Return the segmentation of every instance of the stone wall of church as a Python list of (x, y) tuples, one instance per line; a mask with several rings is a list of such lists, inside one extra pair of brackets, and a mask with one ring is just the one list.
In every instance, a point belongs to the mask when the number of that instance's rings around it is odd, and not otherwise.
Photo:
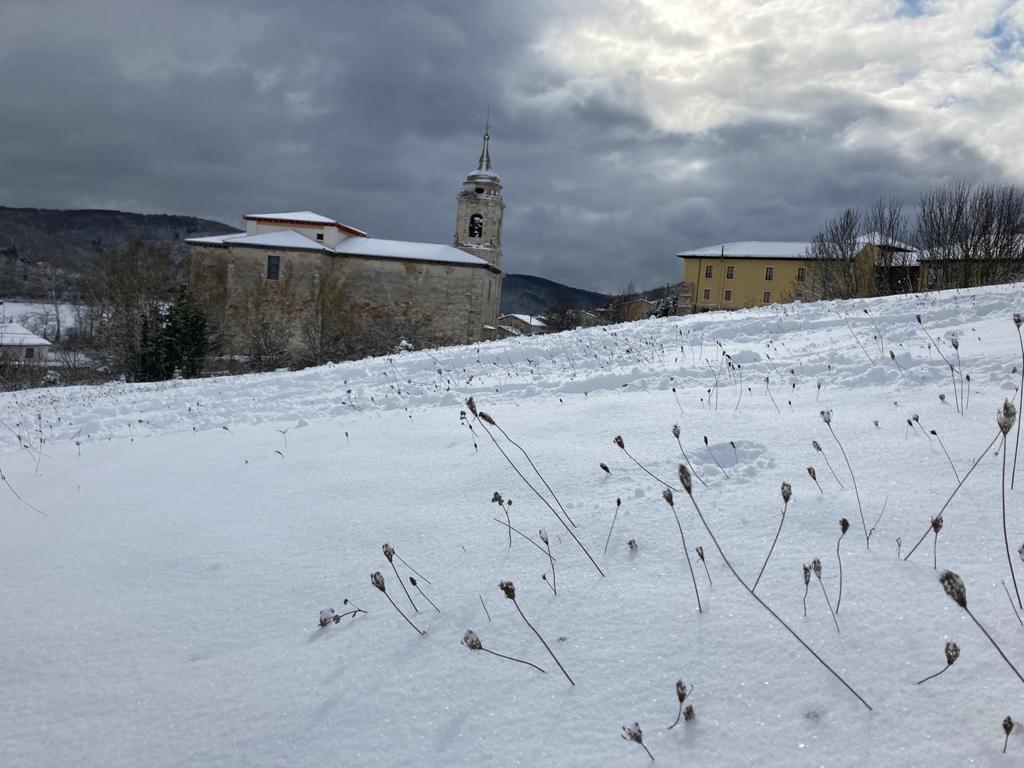
[[(336, 301), (353, 333), (384, 342), (404, 338), (417, 347), (467, 343), (480, 339), (483, 324), (495, 325), (500, 298), (500, 275), (485, 268), (381, 258), (354, 258), (311, 252), (238, 247), (218, 248), (194, 246), (191, 269), (192, 285), (210, 311), (210, 323), (219, 337), (222, 354), (243, 354), (248, 343), (246, 328), (251, 328), (255, 317), (279, 317), (290, 339), (289, 348), (296, 356), (302, 353), (319, 283), (338, 287)], [(267, 256), (271, 254), (281, 256), (279, 280), (267, 280)]]

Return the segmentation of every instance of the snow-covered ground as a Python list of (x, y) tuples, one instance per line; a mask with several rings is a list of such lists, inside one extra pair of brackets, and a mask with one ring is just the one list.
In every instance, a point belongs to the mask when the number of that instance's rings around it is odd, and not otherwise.
[[(1011, 315), (1024, 308), (1020, 285), (965, 292), (780, 307), (643, 322), (355, 362), (297, 372), (151, 384), (41, 390), (0, 395), (0, 466), (6, 479), (0, 528), (0, 766), (363, 766), (646, 765), (642, 747), (619, 738), (623, 725), (639, 722), (645, 743), (661, 765), (1013, 765), (1024, 759), (1024, 738), (1015, 731), (1003, 757), (1003, 717), (1024, 720), (1024, 685), (963, 610), (945, 596), (932, 565), (931, 534), (909, 562), (899, 559), (924, 532), (958, 482), (933, 428), (962, 478), (997, 433), (995, 413), (1020, 382), (1020, 347)], [(999, 455), (990, 450), (945, 511), (937, 564), (963, 575), (969, 607), (1018, 668), (1024, 667), (1024, 635), (1001, 583), (1012, 589), (1001, 524)], [(756, 592), (874, 708), (869, 712), (734, 580), (683, 491), (674, 493), (703, 605), (700, 614), (675, 519), (658, 484), (612, 442), (616, 435), (649, 471), (678, 487), (674, 424), (698, 474), (693, 495), (739, 575), (752, 585), (778, 529), (783, 481), (794, 489), (784, 526)], [(475, 422), (476, 442), (460, 415), (469, 396), (526, 450), (574, 522), (603, 577)], [(557, 597), (543, 580), (549, 557), (517, 534), (510, 549), (495, 491), (512, 500), (511, 524), (536, 540), (545, 527), (556, 563)], [(836, 542), (844, 516), (852, 526), (841, 542), (843, 589), (837, 631), (820, 585), (813, 576), (804, 617), (802, 564), (821, 558), (822, 582), (834, 607), (840, 594)], [(1024, 540), (1024, 467), (1006, 498), (1010, 545), (1018, 577), (1024, 568), (1015, 550)], [(418, 582), (440, 614), (409, 583), (415, 614), (381, 550), (386, 541), (424, 577)], [(965, 416), (958, 415), (947, 358), (954, 334), (971, 395)], [(576, 682), (573, 687), (497, 585), (513, 580), (519, 606)], [(538, 664), (547, 674), (461, 645), (466, 629), (475, 629), (486, 648)], [(503, 451), (558, 509), (520, 451), (490, 427)], [(695, 719), (668, 729), (678, 713), (677, 678), (691, 687)], [(353, 604), (369, 612), (319, 629), (321, 609), (348, 610)], [(426, 634), (420, 637), (369, 580), (380, 570), (390, 596)], [(865, 523), (842, 452), (818, 413), (825, 407), (853, 467)], [(946, 642), (958, 642), (961, 658), (936, 680), (914, 683), (944, 667)], [(618, 498), (622, 506), (606, 554), (603, 550)]]

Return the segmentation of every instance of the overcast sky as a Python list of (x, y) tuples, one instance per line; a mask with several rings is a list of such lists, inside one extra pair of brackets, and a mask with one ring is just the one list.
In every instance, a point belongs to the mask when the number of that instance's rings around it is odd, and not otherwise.
[(809, 239), (825, 218), (884, 192), (914, 202), (923, 188), (955, 178), (1020, 183), (1024, 178), (1024, 1), (990, 0), (686, 0), (421, 0), (326, 0), (315, 2), (184, 0), (0, 0), (0, 205), (99, 208), (192, 214), (236, 224), (243, 213), (310, 208), (383, 238), (451, 242), (457, 191), (476, 162), (484, 113), (491, 108), (493, 162), (505, 185), (504, 268), (598, 290), (621, 290), (630, 280), (645, 288), (679, 279), (678, 250), (735, 239)]

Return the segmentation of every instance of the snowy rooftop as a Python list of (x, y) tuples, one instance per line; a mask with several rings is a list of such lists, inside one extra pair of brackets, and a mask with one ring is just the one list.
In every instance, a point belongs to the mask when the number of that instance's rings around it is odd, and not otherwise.
[(334, 251), (345, 255), (390, 258), (483, 266), (488, 264), (483, 259), (448, 245), (366, 238), (351, 238), (340, 243)]
[(243, 233), (196, 238), (191, 238), (186, 242), (198, 244), (215, 244), (269, 247), (291, 249), (332, 251), (324, 245), (293, 230), (280, 230), (256, 235), (247, 235)]
[(19, 346), (49, 346), (52, 344), (45, 339), (32, 333), (22, 326), (13, 322), (0, 325), (0, 347)]
[[(806, 253), (813, 243), (800, 241), (739, 241), (717, 244), (679, 252), (675, 255), (680, 258), (695, 257), (719, 257), (723, 256), (733, 258), (755, 258), (800, 259), (806, 258)], [(858, 236), (857, 242), (864, 245), (878, 245), (886, 240), (878, 232)], [(902, 243), (896, 242), (888, 246), (895, 250), (913, 252), (912, 248)]]
[(541, 318), (534, 316), (523, 314), (510, 313), (502, 316), (499, 320), (506, 318), (515, 318), (534, 327), (543, 328), (547, 327), (545, 322), (543, 322)]
[(305, 222), (315, 224), (338, 224), (336, 220), (324, 216), (311, 211), (303, 211), (263, 214), (245, 214), (242, 218), (250, 220), (288, 221), (293, 222)]

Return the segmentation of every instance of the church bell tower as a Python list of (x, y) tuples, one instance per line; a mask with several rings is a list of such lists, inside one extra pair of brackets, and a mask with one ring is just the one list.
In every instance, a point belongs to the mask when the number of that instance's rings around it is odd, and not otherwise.
[(477, 168), (468, 175), (458, 196), (454, 245), (486, 261), (500, 271), (502, 250), (501, 240), (503, 211), (505, 207), (502, 197), (502, 186), (499, 176), (493, 171), (489, 149), (489, 118), (483, 136), (483, 145)]

